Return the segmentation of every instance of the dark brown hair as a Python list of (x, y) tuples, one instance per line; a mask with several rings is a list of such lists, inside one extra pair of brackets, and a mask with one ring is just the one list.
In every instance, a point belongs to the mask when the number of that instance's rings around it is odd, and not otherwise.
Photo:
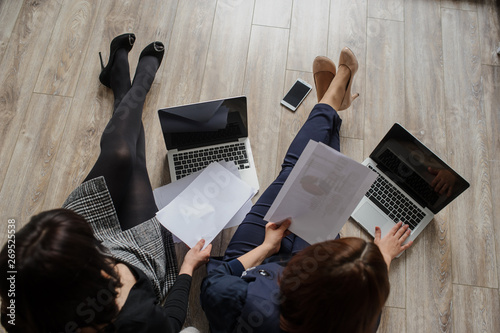
[(365, 333), (373, 330), (381, 310), (387, 299), (390, 289), (387, 266), (379, 249), (375, 244), (358, 238), (345, 238), (321, 243), (310, 246), (293, 257), (285, 268), (280, 281), (280, 286), (282, 299), (280, 307), (282, 328), (291, 333), (308, 332), (354, 332)]
[[(8, 332), (58, 332), (75, 331), (79, 327), (94, 327), (111, 322), (118, 312), (115, 300), (117, 295), (116, 288), (121, 287), (119, 275), (114, 269), (114, 262), (105, 254), (105, 249), (94, 237), (90, 227), (83, 217), (70, 210), (57, 209), (44, 212), (32, 217), (29, 223), (17, 232), (15, 236), (15, 284), (13, 285), (7, 280), (9, 268), (8, 263), (7, 244), (0, 253), (0, 295), (2, 299), (1, 322)], [(8, 316), (11, 312), (6, 307), (13, 299), (15, 303), (15, 326), (8, 323), (13, 318)]]

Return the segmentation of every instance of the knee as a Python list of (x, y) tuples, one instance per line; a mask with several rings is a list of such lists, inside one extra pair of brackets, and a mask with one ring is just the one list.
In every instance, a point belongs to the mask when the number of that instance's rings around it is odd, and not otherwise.
[(101, 154), (105, 156), (106, 161), (108, 161), (110, 167), (111, 167), (117, 171), (125, 171), (130, 170), (133, 168), (135, 160), (134, 152), (132, 150), (128, 145), (124, 144), (123, 145), (101, 146)]

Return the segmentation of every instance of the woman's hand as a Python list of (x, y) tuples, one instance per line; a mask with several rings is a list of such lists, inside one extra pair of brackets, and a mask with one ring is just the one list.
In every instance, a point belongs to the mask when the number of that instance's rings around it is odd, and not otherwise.
[(388, 269), (389, 269), (391, 261), (397, 256), (412, 245), (414, 241), (411, 241), (404, 245), (403, 244), (410, 235), (411, 231), (408, 225), (404, 225), (401, 221), (394, 226), (384, 238), (381, 238), (381, 229), (378, 227), (375, 228), (375, 237), (374, 242), (379, 248), (386, 262)]
[(278, 252), (280, 248), (282, 238), (288, 235), (290, 232), (287, 230), (291, 223), (291, 219), (286, 219), (279, 225), (270, 222), (266, 224), (265, 229), (265, 238), (263, 243), (252, 250), (244, 254), (238, 258), (242, 265), (246, 269), (260, 265), (265, 259)]
[(193, 272), (199, 267), (209, 261), (210, 252), (213, 244), (209, 244), (203, 251), (202, 249), (205, 243), (205, 239), (201, 239), (194, 247), (189, 250), (185, 256), (179, 272), (179, 275), (183, 274), (187, 274), (192, 276)]
[(281, 244), (281, 240), (290, 233), (288, 229), (291, 224), (291, 219), (288, 218), (282, 221), (283, 222), (279, 225), (275, 223), (268, 222), (265, 227), (266, 228), (265, 233), (265, 239), (262, 245), (265, 249), (266, 248), (269, 252), (268, 256), (272, 255), (278, 252), (280, 248)]

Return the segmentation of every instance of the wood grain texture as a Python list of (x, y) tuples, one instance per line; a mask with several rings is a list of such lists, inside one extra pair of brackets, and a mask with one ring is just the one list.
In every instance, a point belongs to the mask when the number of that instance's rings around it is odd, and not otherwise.
[(100, 0), (80, 0), (78, 1), (68, 1), (64, 2), (54, 27), (54, 32), (49, 43), (35, 88), (35, 92), (55, 95), (68, 96), (73, 96), (77, 85), (77, 80), (84, 65), (83, 61), (90, 42), (91, 33), (89, 34), (94, 25), (97, 16), (96, 13), (100, 5)]
[(301, 71), (310, 71), (313, 60), (318, 55), (325, 55), (327, 50), (327, 36), (330, 4), (328, 0), (298, 0), (293, 2), (292, 18), (290, 32), (290, 41), (288, 47), (288, 52), (287, 69)]
[(256, 0), (255, 5), (253, 19), (253, 24), (258, 25), (262, 25), (283, 28), (290, 28), (291, 15), (293, 2), (292, 0), (276, 0), (272, 1), (264, 0)]
[(215, 13), (216, 4), (215, 0), (199, 2), (197, 6), (192, 6), (188, 1), (182, 1), (178, 4), (176, 17), (170, 41), (169, 47), (164, 60), (165, 64), (163, 71), (163, 75), (166, 79), (164, 83), (163, 92), (159, 102), (163, 106), (170, 106), (198, 102), (200, 98), (200, 94), (213, 22)]
[[(405, 116), (407, 129), (421, 141), (443, 158), (447, 155), (444, 101), (444, 88), (441, 27), (441, 16), (439, 2), (417, 1), (405, 2), (405, 73), (411, 74), (411, 79), (405, 81)], [(406, 316), (406, 327), (409, 332), (426, 331), (433, 331), (433, 328), (439, 327), (441, 332), (449, 332), (453, 329), (451, 324), (452, 298), (451, 254), (450, 225), (446, 209), (437, 215), (406, 253), (406, 285), (411, 286), (418, 280), (418, 288), (407, 287)]]
[(409, 332), (429, 331), (452, 332), (452, 325), (453, 293), (451, 263), (450, 229), (445, 212), (440, 212), (419, 236), (412, 247), (406, 251), (406, 282), (407, 288), (406, 311), (406, 327)]
[(406, 128), (421, 141), (428, 146), (440, 156), (445, 156), (446, 150), (446, 129), (444, 105), (443, 50), (441, 32), (441, 18), (439, 2), (430, 3), (424, 0), (417, 0), (405, 3), (406, 16), (405, 25), (405, 72), (410, 75), (411, 79), (405, 80), (405, 120)]
[(500, 57), (497, 53), (497, 51), (500, 46), (500, 18), (498, 10), (500, 6), (499, 2), (495, 0), (486, 0), (482, 6), (478, 6), (478, 11), (479, 31), (481, 43), (481, 60), (483, 64), (486, 64), (500, 66)]
[(0, 4), (0, 22), (2, 22), (2, 27), (0, 30), (0, 62), (2, 61), (3, 55), (6, 49), (9, 42), (12, 31), (14, 27), (20, 11), (22, 7), (23, 3), (22, 1), (2, 1)]
[(342, 48), (346, 46), (350, 48), (355, 54), (359, 64), (358, 72), (356, 73), (353, 84), (353, 93), (358, 92), (360, 96), (352, 105), (348, 110), (340, 112), (344, 121), (342, 125), (341, 134), (343, 136), (352, 138), (363, 139), (364, 133), (364, 128), (366, 96), (366, 47), (367, 43), (366, 36), (367, 20), (366, 16), (367, 8), (367, 0), (342, 0), (340, 1), (332, 0), (330, 4), (330, 11), (328, 41), (328, 55), (334, 62), (338, 66), (339, 55)]
[[(236, 96), (241, 95), (243, 87), (247, 54), (250, 36), (252, 17), (254, 2), (243, 0), (238, 1), (224, 0), (217, 3), (214, 21), (212, 27), (212, 31), (203, 80), (201, 88), (201, 100), (210, 100), (232, 96)], [(221, 59), (224, 59), (224, 66), (220, 66)]]
[(500, 312), (500, 298), (497, 289), (482, 288), (478, 287), (459, 285), (455, 285), (453, 295), (454, 310), (453, 311), (455, 332), (496, 332), (500, 331), (500, 318), (498, 315)]
[(404, 21), (404, 12), (405, 0), (368, 0), (368, 17), (390, 20), (400, 21)]
[[(492, 214), (491, 194), (485, 121), (485, 115), (479, 103), (482, 93), (481, 71), (477, 17), (475, 12), (442, 9), (444, 52), (445, 98), (448, 155), (449, 163), (470, 182), (471, 186), (450, 208), (450, 219), (455, 223), (451, 233), (453, 248), (452, 256), (453, 282), (457, 283), (498, 288), (498, 277)], [(455, 78), (450, 80), (453, 71)]]
[(403, 309), (389, 307), (385, 307), (382, 312), (381, 322), (379, 328), (376, 332), (383, 333), (401, 333), (410, 332), (405, 329), (405, 317), (406, 311)]
[(367, 49), (366, 64), (367, 68), (366, 75), (366, 98), (365, 105), (366, 111), (364, 124), (364, 153), (367, 157), (380, 140), (395, 122), (399, 122), (404, 126), (405, 122), (404, 111), (405, 102), (404, 93), (404, 83), (405, 79), (404, 72), (404, 24), (400, 22), (380, 20), (368, 18), (367, 22)]
[(57, 17), (61, 4), (57, 1), (46, 1), (41, 3), (31, 2), (24, 4), (19, 13), (18, 19), (10, 37), (10, 42), (5, 52), (0, 68), (0, 135), (2, 139), (0, 143), (0, 184), (3, 183), (19, 132), (24, 120), (34, 86), (33, 73), (38, 73), (42, 63), (42, 55), (44, 54), (52, 32), (52, 23)]
[(281, 118), (281, 111), (280, 101), (282, 97), (285, 77), (286, 52), (288, 37), (288, 30), (261, 26), (253, 26), (251, 34), (245, 78), (244, 93), (248, 99), (249, 136), (251, 141), (253, 154), (257, 170), (261, 191), (265, 190), (276, 177), (275, 168), (277, 157), (278, 138)]
[(486, 116), (488, 144), (489, 159), (490, 181), (493, 209), (492, 213), (493, 219), (493, 226), (496, 233), (495, 235), (497, 259), (497, 270), (500, 266), (500, 255), (498, 255), (500, 248), (500, 237), (497, 236), (500, 229), (500, 141), (500, 137), (498, 134), (500, 130), (500, 67), (494, 66), (482, 65), (483, 90), (482, 107)]
[[(341, 136), (340, 141), (340, 152), (358, 162), (362, 162), (364, 160), (363, 149), (363, 140), (344, 137)], [(359, 225), (350, 217), (341, 230), (341, 237), (361, 237), (363, 231)], [(346, 121), (342, 113), (341, 118), (343, 119), (342, 126), (345, 126)]]
[[(0, 192), (1, 212), (2, 221), (12, 218), (16, 219), (16, 226), (18, 230), (27, 223), (31, 216), (43, 210), (43, 202), (45, 197), (52, 194), (46, 191), (47, 185), (51, 178), (57, 152), (61, 141), (71, 99), (62, 97), (33, 94), (29, 105), (26, 111), (26, 118), (21, 127), (3, 185)], [(1, 243), (5, 240), (6, 223), (0, 223)], [(24, 186), (18, 186), (21, 181)]]

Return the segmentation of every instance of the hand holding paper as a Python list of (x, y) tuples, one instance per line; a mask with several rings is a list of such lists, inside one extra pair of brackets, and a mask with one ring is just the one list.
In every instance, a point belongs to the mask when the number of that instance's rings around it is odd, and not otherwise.
[(190, 247), (194, 247), (200, 239), (205, 239), (205, 247), (209, 244), (248, 200), (255, 194), (255, 190), (219, 164), (212, 163), (176, 197), (156, 215), (161, 224), (174, 234)]
[(306, 147), (269, 210), (264, 219), (273, 222), (281, 221), (289, 216), (294, 221), (288, 229), (311, 244), (335, 238), (363, 196), (376, 178), (376, 174), (364, 166), (322, 143), (318, 143), (311, 140)]

